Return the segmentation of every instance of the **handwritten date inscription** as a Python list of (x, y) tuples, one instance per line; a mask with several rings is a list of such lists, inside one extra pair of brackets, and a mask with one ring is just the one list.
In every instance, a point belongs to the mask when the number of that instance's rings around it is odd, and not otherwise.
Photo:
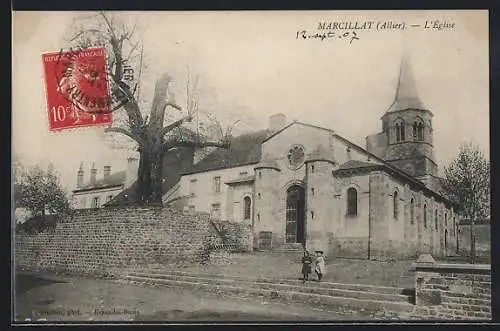
[(301, 30), (296, 32), (296, 39), (308, 40), (313, 39), (324, 41), (324, 40), (328, 40), (343, 39), (349, 41), (350, 45), (354, 40), (358, 40), (360, 39), (358, 35), (355, 31), (351, 31), (340, 33), (342, 32), (331, 32), (333, 31), (325, 32), (318, 32), (310, 33), (305, 30)]

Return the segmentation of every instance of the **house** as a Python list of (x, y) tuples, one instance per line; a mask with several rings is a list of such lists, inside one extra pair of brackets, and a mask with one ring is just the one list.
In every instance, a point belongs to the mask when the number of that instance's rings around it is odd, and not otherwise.
[(234, 137), (230, 149), (215, 149), (198, 162), (190, 162), (178, 176), (179, 180), (164, 195), (164, 204), (174, 204), (192, 212), (209, 212), (216, 218), (247, 223), (252, 229), (255, 249), (300, 249), (304, 247), (311, 251), (322, 250), (328, 256), (336, 256), (366, 258), (412, 257), (422, 253), (430, 253), (438, 257), (453, 251), (456, 244), (458, 214), (454, 212), (453, 205), (440, 191), (433, 145), (433, 114), (419, 98), (410, 64), (403, 60), (394, 101), (381, 116), (382, 131), (366, 137), (366, 148), (356, 145), (330, 129), (296, 121), (288, 123), (284, 114), (271, 115), (267, 130), (261, 130)]
[(138, 163), (138, 159), (134, 157), (128, 157), (127, 168), (124, 170), (112, 173), (110, 164), (103, 167), (103, 176), (99, 179), (97, 179), (98, 170), (93, 163), (90, 172), (90, 176), (87, 182), (84, 181), (84, 173), (83, 164), (82, 162), (77, 173), (77, 184), (72, 197), (74, 209), (97, 208), (101, 208), (124, 190), (132, 185), (135, 181), (137, 177)]

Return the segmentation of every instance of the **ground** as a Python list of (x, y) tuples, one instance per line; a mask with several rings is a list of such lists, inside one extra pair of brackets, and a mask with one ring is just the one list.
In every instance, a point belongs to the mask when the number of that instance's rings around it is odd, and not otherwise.
[[(398, 287), (403, 288), (413, 288), (415, 279), (412, 265), (416, 260), (396, 261), (376, 261), (349, 259), (330, 259), (326, 258), (327, 272), (323, 279), (327, 282), (351, 283)], [(227, 262), (222, 264), (210, 264), (205, 266), (197, 265), (186, 267), (179, 267), (179, 271), (192, 272), (199, 272), (222, 275), (232, 275), (259, 278), (258, 277), (289, 279), (298, 279), (301, 275), (301, 252), (287, 255), (264, 252), (252, 252), (241, 254), (231, 254)], [(159, 268), (172, 269), (158, 265)], [(312, 278), (316, 277), (313, 273)]]
[[(93, 278), (89, 277), (19, 272), (16, 276), (16, 292), (15, 305), (16, 321), (45, 318), (49, 321), (93, 321), (116, 320), (143, 321), (255, 321), (346, 320), (372, 319), (374, 316), (365, 316), (363, 312), (351, 313), (321, 310), (309, 305), (296, 303), (287, 305), (276, 302), (267, 302), (257, 298), (229, 298), (203, 292), (191, 292), (186, 289), (158, 287), (143, 287), (116, 280)], [(233, 275), (254, 278), (298, 279), (301, 275), (300, 253), (286, 255), (260, 252), (239, 254), (230, 254), (222, 264), (199, 265), (183, 267), (155, 265), (151, 266), (161, 269), (217, 275)], [(415, 282), (413, 267), (414, 260), (404, 261), (375, 261), (327, 258), (327, 273), (323, 279), (328, 282), (350, 283), (391, 286), (408, 289), (414, 288)]]
[(141, 287), (112, 280), (84, 277), (64, 276), (49, 274), (17, 273), (16, 280), (15, 316), (17, 322), (24, 322), (28, 317), (32, 321), (43, 319), (47, 321), (235, 321), (317, 321), (350, 319), (350, 316), (330, 312), (299, 304), (291, 306), (273, 302), (266, 302), (258, 299), (248, 300), (221, 297), (206, 293), (194, 293), (178, 288), (162, 288)]

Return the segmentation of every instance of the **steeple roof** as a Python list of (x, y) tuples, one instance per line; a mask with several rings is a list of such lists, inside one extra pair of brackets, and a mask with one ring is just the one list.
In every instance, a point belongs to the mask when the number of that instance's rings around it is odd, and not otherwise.
[(391, 112), (401, 110), (410, 109), (419, 109), (423, 110), (427, 109), (418, 96), (416, 85), (413, 75), (410, 63), (408, 58), (403, 57), (401, 64), (396, 94), (394, 101), (387, 111), (387, 112)]

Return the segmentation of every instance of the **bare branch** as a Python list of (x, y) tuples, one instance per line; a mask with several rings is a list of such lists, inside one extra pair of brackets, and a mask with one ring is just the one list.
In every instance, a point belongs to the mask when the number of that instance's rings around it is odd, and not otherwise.
[(162, 149), (165, 153), (166, 152), (171, 149), (175, 148), (184, 147), (194, 147), (198, 148), (211, 147), (228, 148), (230, 146), (229, 142), (224, 141), (220, 142), (206, 142), (186, 141), (170, 141), (165, 143), (162, 145)]
[(143, 54), (144, 48), (141, 44), (140, 60), (139, 67), (139, 72), (137, 82), (137, 98), (139, 101), (140, 95), (140, 85), (142, 72), (143, 62)]
[(163, 128), (162, 129), (160, 135), (160, 137), (162, 137), (177, 127), (178, 127), (183, 124), (183, 123), (192, 121), (192, 117), (188, 115), (188, 116), (182, 118), (178, 120)]
[(126, 38), (124, 38), (130, 40), (130, 38), (134, 35), (137, 25), (138, 17), (136, 17), (134, 24), (131, 31), (130, 32), (126, 34)]
[(70, 43), (74, 41), (81, 36), (87, 33), (91, 33), (90, 32), (99, 34), (99, 35), (107, 40), (106, 35), (101, 31), (97, 29), (88, 29), (81, 31), (78, 33), (69, 41)]
[(130, 49), (129, 53), (126, 58), (122, 60), (125, 63), (130, 60), (131, 57), (133, 52), (134, 52), (140, 43), (140, 41), (137, 41), (134, 45), (133, 43), (131, 50)]
[(111, 127), (109, 128), (105, 128), (104, 132), (105, 131), (107, 133), (120, 133), (129, 137), (139, 144), (140, 146), (144, 145), (144, 141), (142, 138), (135, 134), (123, 128), (115, 127)]
[(111, 35), (113, 39), (116, 39), (116, 37), (114, 29), (111, 23), (104, 13), (104, 12), (101, 11), (100, 14), (103, 18), (107, 26), (108, 30), (108, 31)]

